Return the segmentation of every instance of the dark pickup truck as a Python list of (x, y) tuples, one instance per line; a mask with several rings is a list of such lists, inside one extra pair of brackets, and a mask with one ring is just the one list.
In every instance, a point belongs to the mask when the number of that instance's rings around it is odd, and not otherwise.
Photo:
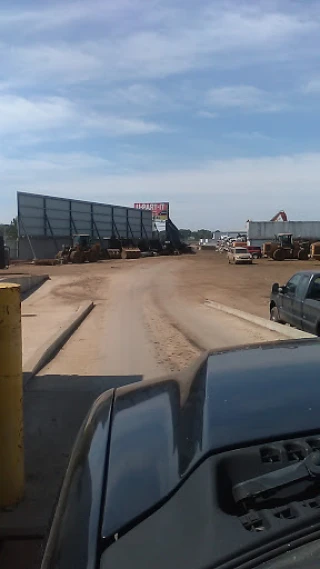
[(319, 380), (320, 352), (317, 338), (219, 350), (204, 355), (184, 372), (155, 380), (145, 380), (106, 391), (95, 403), (79, 432), (66, 474), (41, 566), (47, 569), (320, 569), (320, 401)]
[(292, 276), (285, 286), (281, 286), (277, 283), (273, 283), (270, 299), (270, 319), (276, 322), (287, 323), (297, 328), (315, 335), (320, 336), (320, 272), (306, 271), (302, 271)]

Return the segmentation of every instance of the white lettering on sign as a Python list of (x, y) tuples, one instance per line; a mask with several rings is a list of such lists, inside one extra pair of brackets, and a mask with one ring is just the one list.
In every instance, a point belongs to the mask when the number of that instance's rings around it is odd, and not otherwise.
[(169, 216), (169, 202), (134, 202), (134, 208), (147, 211), (152, 211), (152, 216), (154, 220), (165, 221)]

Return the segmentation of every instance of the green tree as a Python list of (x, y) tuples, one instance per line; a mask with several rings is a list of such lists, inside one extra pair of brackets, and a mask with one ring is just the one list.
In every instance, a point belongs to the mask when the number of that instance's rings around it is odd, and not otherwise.
[(12, 240), (16, 240), (18, 237), (18, 219), (16, 216), (11, 222), (9, 226), (7, 231), (7, 235), (8, 239)]
[(197, 233), (198, 233), (198, 239), (212, 239), (212, 231), (204, 229), (199, 229)]
[(7, 239), (12, 240), (16, 240), (18, 237), (18, 224), (17, 217), (12, 220), (10, 224), (1, 224), (0, 227), (0, 233)]
[(192, 235), (192, 233), (190, 229), (179, 229), (179, 232), (181, 239), (189, 239)]
[(196, 240), (203, 239), (211, 239), (213, 235), (212, 231), (211, 230), (201, 229), (196, 231), (192, 231), (189, 229), (179, 229), (179, 231), (181, 239), (186, 240), (192, 238)]

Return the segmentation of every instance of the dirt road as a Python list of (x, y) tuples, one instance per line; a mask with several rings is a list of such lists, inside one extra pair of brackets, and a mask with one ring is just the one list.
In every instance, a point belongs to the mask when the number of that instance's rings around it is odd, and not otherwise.
[(280, 338), (276, 334), (203, 306), (191, 295), (181, 293), (181, 276), (193, 259), (187, 257), (178, 260), (170, 258), (144, 259), (114, 263), (106, 270), (105, 265), (96, 265), (94, 270), (73, 275), (71, 282), (56, 287), (54, 294), (69, 303), (76, 297), (90, 298), (96, 302), (96, 308), (50, 364), (42, 371), (41, 375), (69, 374), (82, 375), (134, 375), (146, 377), (155, 377), (167, 372), (182, 369), (204, 349), (217, 348), (239, 344), (274, 340)]

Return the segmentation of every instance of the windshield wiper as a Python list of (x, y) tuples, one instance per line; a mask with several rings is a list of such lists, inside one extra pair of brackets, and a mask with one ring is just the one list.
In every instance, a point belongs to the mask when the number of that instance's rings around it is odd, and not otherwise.
[(250, 498), (254, 498), (266, 492), (278, 489), (303, 480), (320, 481), (320, 451), (314, 451), (301, 461), (277, 470), (248, 480), (234, 485), (232, 489), (233, 496), (236, 503)]

